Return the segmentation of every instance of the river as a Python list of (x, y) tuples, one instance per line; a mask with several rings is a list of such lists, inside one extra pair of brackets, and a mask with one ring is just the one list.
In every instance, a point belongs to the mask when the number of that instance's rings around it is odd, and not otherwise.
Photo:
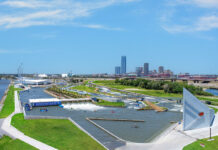
[(7, 88), (10, 83), (10, 81), (9, 80), (1, 79), (0, 82), (0, 100), (2, 100), (2, 96), (3, 97), (5, 92)]
[(216, 89), (206, 89), (205, 91), (214, 95), (214, 96), (218, 96), (218, 90)]

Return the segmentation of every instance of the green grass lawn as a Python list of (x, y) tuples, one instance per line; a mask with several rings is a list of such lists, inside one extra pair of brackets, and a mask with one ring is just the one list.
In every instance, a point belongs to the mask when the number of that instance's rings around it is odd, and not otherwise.
[[(114, 88), (123, 90), (127, 88), (129, 88), (132, 86), (127, 86), (118, 84), (114, 82), (116, 80), (97, 80), (92, 83), (94, 83), (101, 86), (106, 86), (110, 88)], [(135, 87), (131, 87), (133, 88), (135, 88)]]
[(89, 87), (84, 85), (80, 85), (78, 86), (77, 86), (70, 88), (76, 90), (85, 91), (91, 93), (101, 93), (95, 90), (97, 89), (94, 87)]
[(14, 140), (7, 136), (2, 136), (4, 137), (0, 138), (0, 149), (3, 150), (37, 150), (37, 149), (26, 143), (18, 139), (16, 139)]
[(125, 103), (123, 102), (111, 102), (103, 100), (101, 100), (98, 102), (94, 104), (102, 106), (107, 106), (120, 107), (125, 107)]
[(0, 118), (5, 118), (11, 114), (14, 110), (15, 109), (14, 102), (14, 90), (15, 92), (14, 86), (10, 86), (9, 89), (9, 91), (8, 91), (6, 99), (5, 99), (3, 107), (0, 113)]
[[(208, 138), (199, 140), (188, 145), (183, 148), (183, 150), (218, 150), (218, 136), (213, 137), (214, 140), (212, 141), (208, 141), (207, 142)], [(205, 146), (206, 147), (202, 147), (200, 144), (204, 144)]]
[(11, 124), (26, 135), (49, 145), (53, 147), (57, 148), (61, 150), (68, 150), (72, 149), (79, 150), (103, 150), (104, 148), (98, 143), (89, 136), (79, 129), (73, 124), (68, 120), (52, 119), (44, 119), (28, 120), (24, 120), (24, 118), (23, 114), (16, 114), (12, 119)]
[(213, 107), (209, 107), (213, 109), (216, 114), (218, 111), (218, 109)]
[(218, 106), (218, 97), (217, 96), (209, 97), (197, 96), (198, 99), (205, 101), (210, 101), (211, 103), (211, 105), (215, 105)]
[[(127, 91), (136, 93), (143, 94), (150, 96), (163, 97), (177, 97), (182, 98), (182, 94), (168, 93), (166, 93), (162, 90), (156, 90), (144, 89), (139, 87), (129, 86), (121, 85), (114, 82), (116, 80), (97, 80), (92, 83), (94, 83), (101, 86), (105, 86), (110, 88), (114, 88), (118, 89), (123, 90), (129, 89)], [(200, 100), (211, 101), (212, 103), (212, 105), (218, 105), (218, 97), (216, 96), (198, 96), (196, 97), (200, 99)]]
[(122, 90), (127, 90), (127, 91), (136, 93), (143, 94), (151, 96), (162, 97), (182, 97), (182, 94), (166, 93), (162, 90), (154, 90), (139, 88), (140, 87), (129, 86), (121, 85), (114, 82), (116, 80), (99, 80), (92, 82), (94, 83), (101, 86), (105, 86), (107, 87), (114, 88)]

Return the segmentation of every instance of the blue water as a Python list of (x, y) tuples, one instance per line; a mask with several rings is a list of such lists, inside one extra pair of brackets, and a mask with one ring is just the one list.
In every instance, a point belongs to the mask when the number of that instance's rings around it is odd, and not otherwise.
[(206, 89), (205, 91), (212, 94), (216, 96), (218, 96), (218, 90), (216, 89)]
[(10, 82), (11, 81), (7, 80), (2, 79), (1, 81), (0, 79), (0, 101), (4, 95), (5, 92), (7, 88), (10, 83)]

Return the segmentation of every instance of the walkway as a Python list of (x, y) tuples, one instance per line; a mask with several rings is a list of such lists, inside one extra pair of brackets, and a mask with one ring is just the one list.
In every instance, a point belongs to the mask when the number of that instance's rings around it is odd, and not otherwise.
[(15, 110), (11, 115), (4, 119), (2, 124), (1, 129), (2, 130), (8, 135), (14, 138), (20, 139), (21, 140), (28, 144), (33, 146), (37, 148), (37, 149), (44, 150), (56, 150), (56, 149), (50, 146), (43, 143), (32, 138), (25, 135), (21, 132), (12, 126), (11, 126), (10, 122), (11, 124), (11, 119), (15, 114), (23, 112), (22, 111), (18, 98), (18, 94), (16, 90), (15, 92)]
[[(205, 128), (187, 131), (182, 131), (182, 124), (178, 125), (175, 128), (171, 129), (164, 134), (155, 141), (151, 143), (127, 143), (125, 146), (117, 148), (116, 150), (131, 150), (133, 149), (142, 150), (182, 150), (184, 146), (185, 146), (197, 140), (198, 139), (208, 138), (209, 136), (209, 128)], [(217, 136), (218, 134), (218, 114), (216, 114), (216, 115), (213, 126), (212, 127), (212, 136)]]

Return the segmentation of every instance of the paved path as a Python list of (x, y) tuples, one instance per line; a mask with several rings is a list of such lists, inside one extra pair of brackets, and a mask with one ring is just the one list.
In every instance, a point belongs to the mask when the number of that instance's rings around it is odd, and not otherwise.
[[(209, 128), (205, 128), (187, 131), (182, 131), (182, 124), (178, 125), (172, 129), (166, 134), (162, 136), (152, 143), (127, 143), (125, 146), (117, 148), (116, 150), (134, 150), (132, 149), (139, 150), (182, 150), (183, 148), (183, 147), (197, 140), (198, 139), (206, 138), (209, 137)], [(217, 136), (218, 134), (218, 114), (216, 114), (216, 115), (213, 126), (212, 127), (212, 136)]]
[(20, 139), (21, 140), (28, 144), (33, 146), (41, 150), (56, 150), (56, 149), (39, 141), (36, 140), (25, 135), (21, 132), (12, 126), (11, 126), (10, 122), (11, 124), (11, 119), (16, 113), (20, 113), (22, 112), (18, 98), (18, 95), (16, 90), (15, 93), (15, 110), (11, 115), (4, 119), (2, 123), (1, 130), (3, 130), (8, 135), (14, 138)]

